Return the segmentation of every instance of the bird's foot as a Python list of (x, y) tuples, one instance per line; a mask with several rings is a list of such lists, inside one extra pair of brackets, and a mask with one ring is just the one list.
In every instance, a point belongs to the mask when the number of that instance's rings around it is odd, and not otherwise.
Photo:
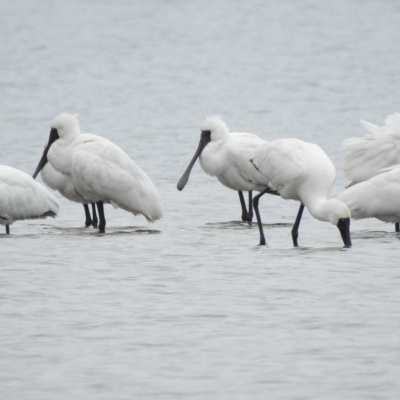
[(253, 214), (251, 213), (242, 213), (242, 221), (245, 222), (252, 222), (253, 216)]
[(298, 234), (297, 232), (293, 232), (292, 230), (292, 239), (293, 245), (294, 247), (298, 247)]

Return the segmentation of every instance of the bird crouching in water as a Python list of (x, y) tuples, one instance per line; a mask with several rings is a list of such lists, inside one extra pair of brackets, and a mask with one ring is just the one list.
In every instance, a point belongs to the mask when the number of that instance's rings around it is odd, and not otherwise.
[(356, 220), (370, 218), (376, 218), (384, 222), (398, 224), (400, 221), (400, 164), (383, 170), (380, 174), (360, 183), (351, 186), (344, 190), (337, 198), (345, 203), (351, 211), (352, 218)]
[[(385, 125), (381, 127), (366, 121), (361, 120), (360, 123), (368, 132), (364, 137), (351, 138), (347, 139), (342, 142), (342, 149), (345, 153), (343, 160), (343, 168), (345, 175), (349, 180), (347, 187), (366, 181), (377, 175), (381, 174), (384, 169), (400, 164), (400, 113), (396, 112), (386, 117), (384, 121)], [(395, 231), (400, 233), (400, 225), (397, 221), (395, 224)], [(368, 215), (365, 210), (359, 215)], [(379, 184), (383, 184), (382, 180)], [(376, 214), (377, 208), (374, 212)]]
[(59, 204), (55, 197), (44, 187), (27, 174), (12, 167), (0, 165), (0, 224), (5, 225), (7, 235), (11, 232), (9, 226), (16, 221), (27, 219), (36, 219), (50, 217), (55, 217), (59, 211)]

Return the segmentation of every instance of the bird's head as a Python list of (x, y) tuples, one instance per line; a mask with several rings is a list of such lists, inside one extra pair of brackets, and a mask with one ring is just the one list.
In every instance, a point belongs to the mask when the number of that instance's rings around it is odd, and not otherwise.
[(330, 222), (338, 227), (344, 243), (345, 247), (350, 247), (352, 246), (350, 234), (350, 223), (351, 213), (349, 209), (346, 204), (339, 200), (335, 199), (329, 199), (324, 205), (324, 210)]
[(229, 130), (226, 124), (222, 118), (218, 115), (214, 115), (206, 118), (201, 125), (201, 129), (202, 133), (205, 132), (209, 132), (210, 138), (211, 141), (215, 141), (219, 140), (224, 139), (228, 136)]
[(80, 135), (80, 131), (79, 122), (76, 115), (66, 113), (62, 113), (53, 120), (51, 124), (51, 128), (48, 141), (46, 145), (41, 159), (33, 175), (34, 180), (41, 170), (46, 164), (48, 162), (47, 155), (50, 148), (54, 142), (61, 138), (67, 143), (71, 142)]
[(230, 133), (227, 126), (221, 117), (217, 116), (212, 116), (205, 119), (201, 125), (201, 132), (200, 141), (197, 149), (189, 165), (179, 181), (177, 185), (177, 190), (182, 190), (185, 186), (188, 181), (191, 170), (197, 159), (201, 154), (205, 147), (212, 141), (217, 141), (223, 139)]
[(59, 138), (74, 140), (80, 133), (80, 128), (78, 119), (76, 115), (65, 113), (63, 113), (54, 118), (51, 124), (51, 132), (56, 131)]

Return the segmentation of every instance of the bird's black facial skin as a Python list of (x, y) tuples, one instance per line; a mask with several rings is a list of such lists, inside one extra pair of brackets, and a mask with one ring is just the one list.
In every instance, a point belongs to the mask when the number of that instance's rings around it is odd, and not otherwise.
[(344, 247), (349, 248), (353, 245), (352, 244), (350, 234), (350, 218), (340, 218), (338, 222), (337, 226), (339, 230), (342, 237), (344, 243)]
[(177, 189), (181, 191), (184, 188), (188, 181), (191, 170), (197, 159), (199, 157), (206, 146), (211, 140), (211, 131), (207, 130), (208, 131), (202, 131), (200, 141), (197, 149), (189, 165), (179, 181), (177, 185)]
[(33, 179), (36, 179), (37, 175), (46, 164), (48, 162), (47, 157), (47, 155), (51, 145), (57, 140), (59, 139), (59, 135), (57, 129), (55, 128), (51, 128), (49, 139), (48, 143), (44, 151), (41, 159), (33, 175)]

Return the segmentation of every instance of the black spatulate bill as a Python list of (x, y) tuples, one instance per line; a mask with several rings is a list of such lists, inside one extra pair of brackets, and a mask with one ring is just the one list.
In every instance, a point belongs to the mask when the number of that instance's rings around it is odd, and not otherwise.
[(33, 175), (33, 179), (36, 179), (37, 176), (42, 169), (47, 163), (48, 162), (47, 157), (48, 152), (51, 146), (55, 141), (59, 139), (59, 137), (57, 129), (53, 128), (52, 128), (50, 132), (49, 139), (48, 143), (45, 149), (37, 167)]
[(353, 245), (352, 244), (350, 234), (350, 218), (340, 218), (338, 222), (337, 226), (339, 230), (342, 237), (344, 243), (344, 247), (349, 248)]
[(206, 145), (211, 141), (211, 132), (209, 131), (202, 131), (200, 141), (197, 149), (189, 165), (180, 179), (177, 185), (177, 189), (181, 191), (184, 188), (188, 181), (191, 170), (193, 167), (197, 159), (201, 154)]

